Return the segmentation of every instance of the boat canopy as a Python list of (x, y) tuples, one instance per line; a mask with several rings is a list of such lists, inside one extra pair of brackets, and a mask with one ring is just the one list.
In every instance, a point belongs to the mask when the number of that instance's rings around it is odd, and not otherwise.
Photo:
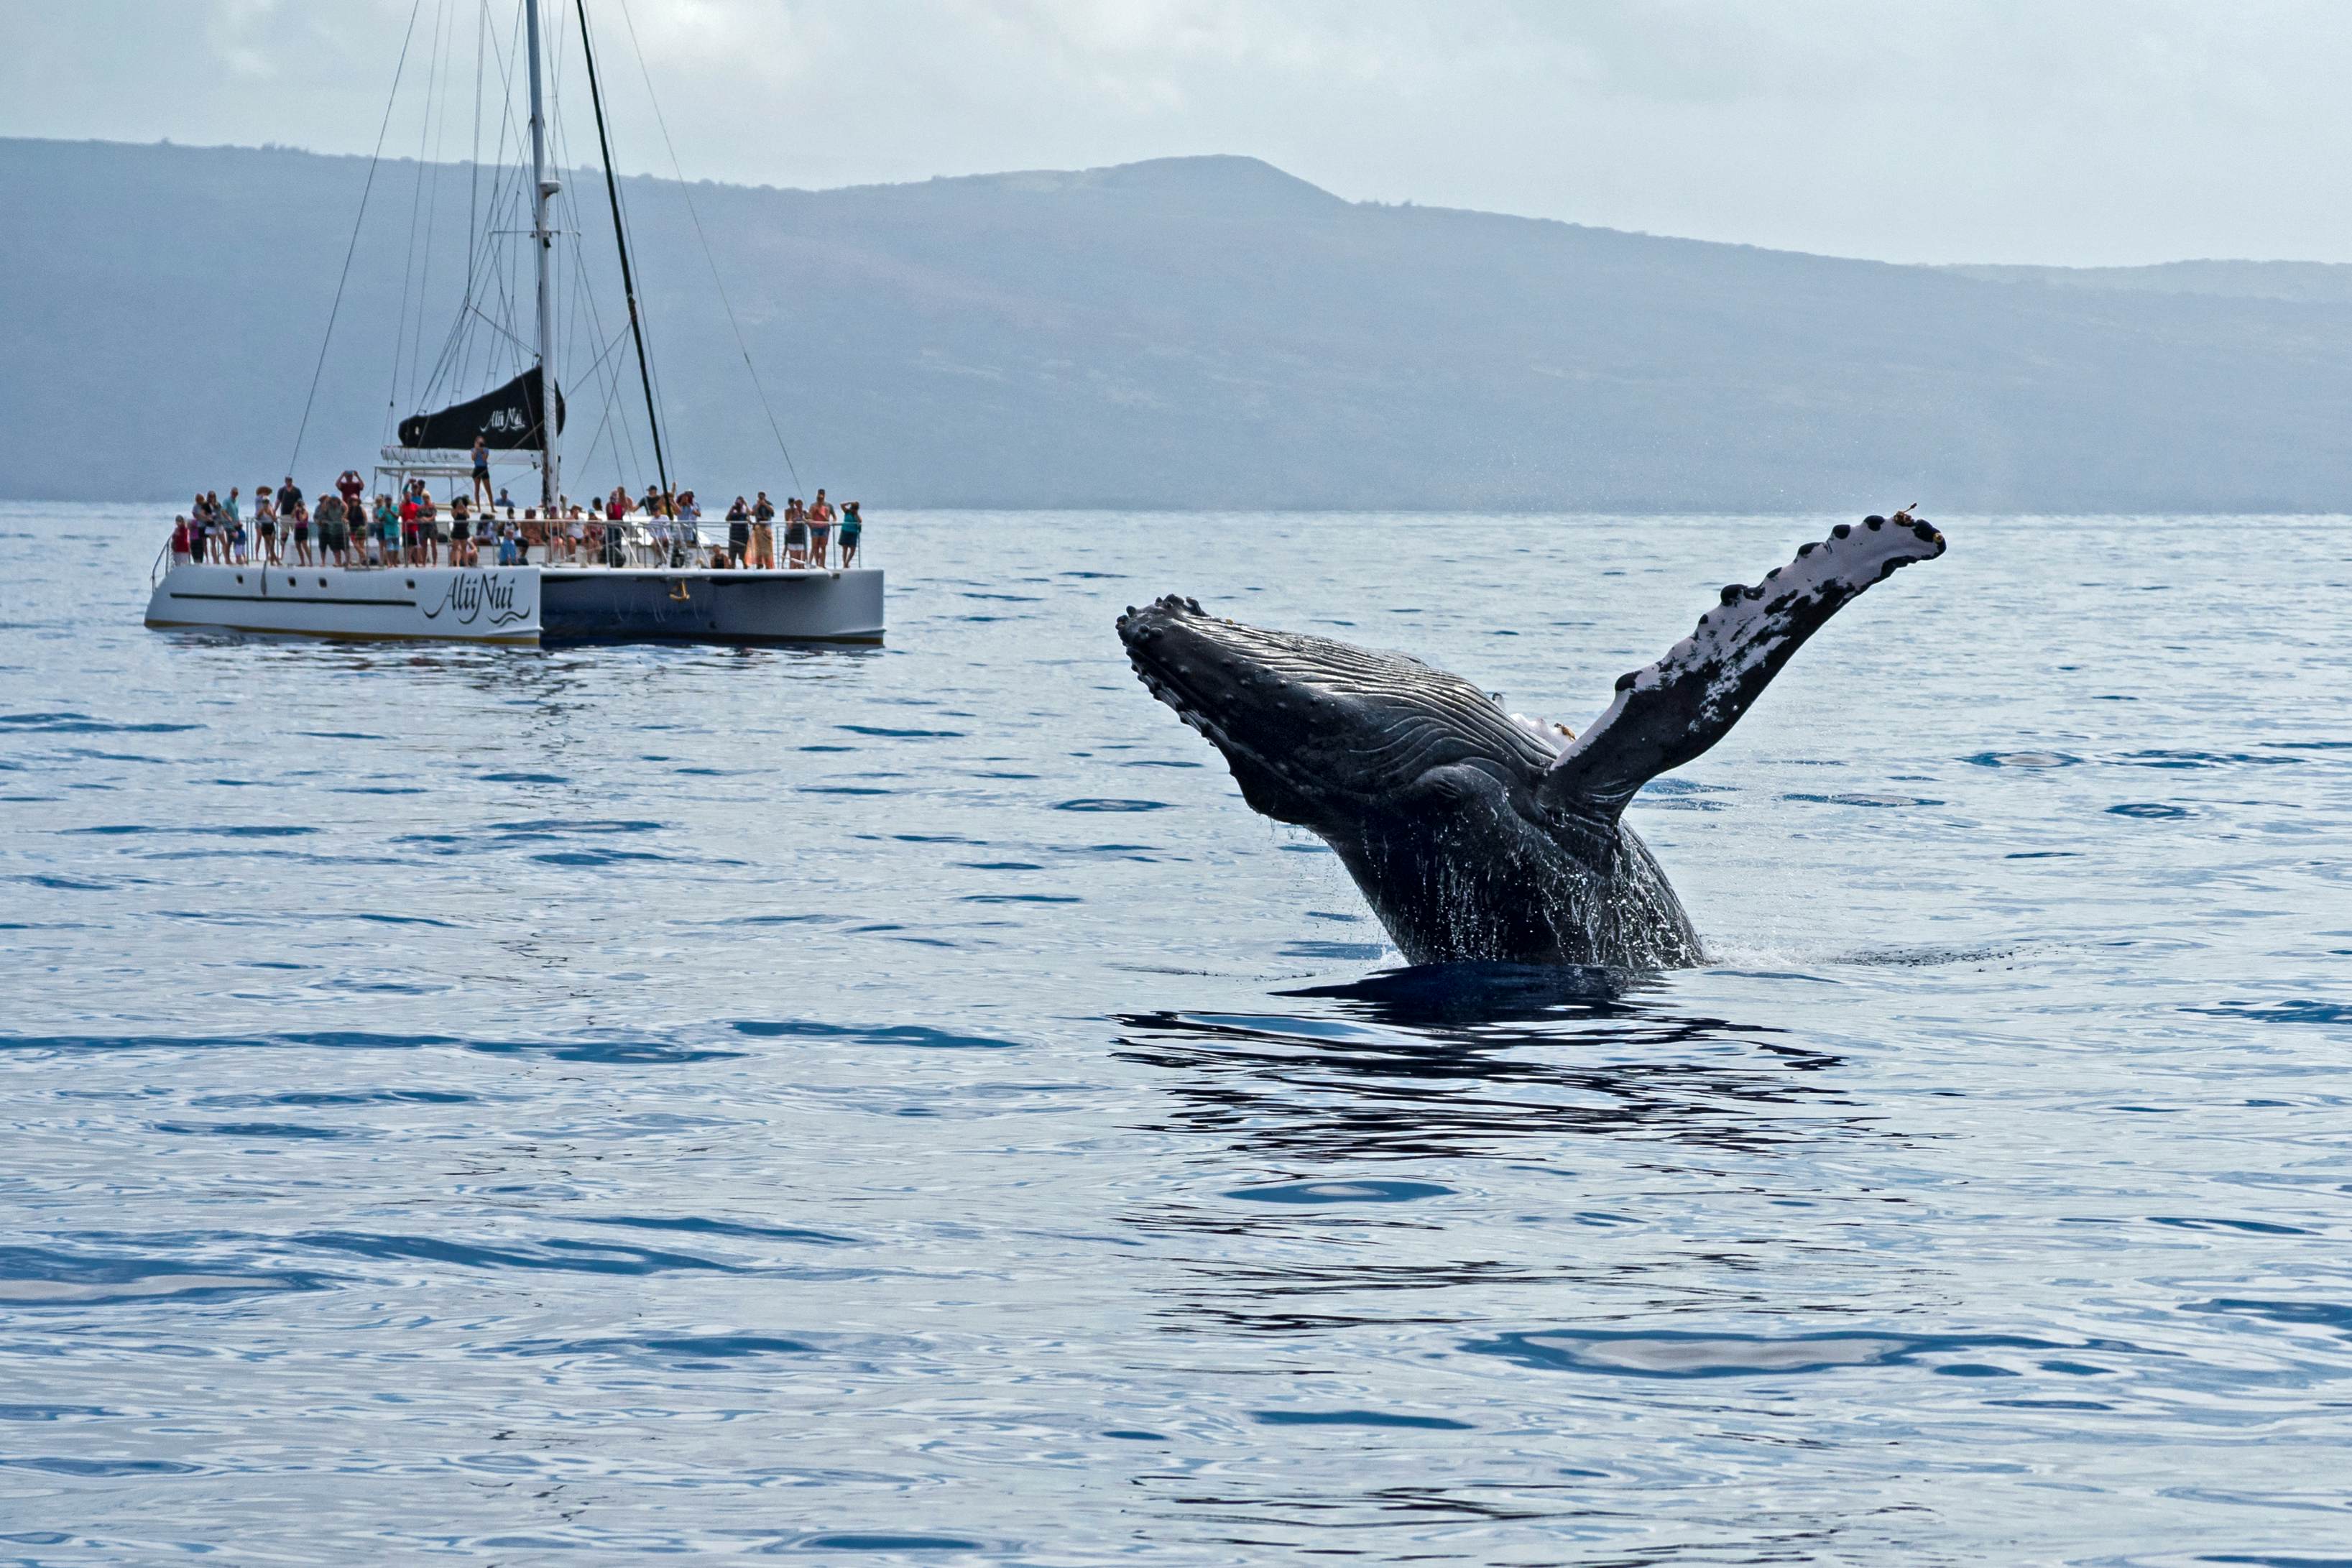
[[(540, 449), (544, 445), (540, 429), (542, 404), (538, 369), (527, 370), (503, 385), (470, 400), (435, 412), (417, 414), (401, 421), (397, 429), (400, 447), (436, 450), (469, 450), (478, 435), (494, 449)], [(564, 425), (565, 403), (560, 387), (555, 392), (555, 430), (560, 433)]]

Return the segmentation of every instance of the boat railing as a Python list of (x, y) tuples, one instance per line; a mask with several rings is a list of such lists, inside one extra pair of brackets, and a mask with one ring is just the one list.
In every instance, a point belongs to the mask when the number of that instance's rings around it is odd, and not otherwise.
[[(626, 570), (660, 570), (668, 567), (652, 525), (657, 520), (634, 512), (622, 521)], [(691, 521), (675, 521), (670, 526), (683, 530), (693, 541), (686, 549), (688, 567), (701, 567), (712, 549), (725, 547), (727, 524), (719, 522), (714, 538), (708, 518)], [(545, 544), (526, 547), (526, 564), (575, 568), (599, 567), (607, 564), (583, 542), (578, 558), (558, 559)], [(173, 556), (170, 536), (165, 537), (150, 569), (151, 588), (157, 584), (170, 566), (185, 558)], [(393, 570), (415, 563), (404, 561), (370, 561), (362, 549), (353, 552), (358, 558), (339, 570)], [(808, 567), (740, 567), (743, 571), (846, 570), (838, 559), (839, 546), (837, 531), (829, 551), (833, 559), (825, 565)], [(870, 552), (861, 537), (857, 568), (871, 565)], [(292, 561), (265, 562), (257, 551), (252, 564), (299, 565)], [(608, 519), (582, 520), (604, 528), (612, 526)], [(780, 562), (789, 558), (780, 542), (774, 552)], [(540, 551), (540, 559), (533, 563), (527, 558), (530, 550)], [(289, 555), (293, 552), (290, 539), (283, 547)], [(320, 566), (327, 565), (321, 545)], [(531, 519), (535, 526), (544, 529), (546, 524)], [(571, 520), (548, 520), (561, 523)]]

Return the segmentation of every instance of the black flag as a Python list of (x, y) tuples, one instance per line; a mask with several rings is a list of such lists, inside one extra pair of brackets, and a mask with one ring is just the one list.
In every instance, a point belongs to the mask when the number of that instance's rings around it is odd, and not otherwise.
[[(399, 422), (399, 443), (407, 448), (469, 450), (479, 435), (493, 450), (537, 450), (544, 445), (541, 435), (541, 404), (539, 372), (534, 369), (477, 398), (432, 413), (415, 415)], [(564, 424), (564, 401), (559, 388), (556, 394), (555, 429), (560, 433)]]

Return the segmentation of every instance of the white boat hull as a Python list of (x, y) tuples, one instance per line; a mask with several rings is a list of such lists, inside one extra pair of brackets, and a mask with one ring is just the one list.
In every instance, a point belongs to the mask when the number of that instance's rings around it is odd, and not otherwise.
[(883, 636), (883, 574), (879, 569), (774, 571), (614, 569), (555, 566), (343, 568), (178, 563), (155, 584), (145, 616), (148, 625), (331, 637), (515, 643), (666, 640), (732, 642), (879, 641)]

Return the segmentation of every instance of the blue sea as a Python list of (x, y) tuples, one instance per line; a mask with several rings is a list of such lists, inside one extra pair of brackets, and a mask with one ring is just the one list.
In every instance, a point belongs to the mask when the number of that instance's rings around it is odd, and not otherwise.
[(1577, 729), (1734, 581), (1754, 581), (1835, 519), (872, 513), (866, 537), (890, 576), (888, 642), (868, 650), (488, 649), (273, 641), (142, 628), (148, 569), (169, 515), (141, 507), (0, 508), (0, 1561), (598, 1562), (678, 1552), (847, 1563), (2323, 1563), (2352, 1556), (2352, 571), (2341, 520), (1940, 517), (1951, 552), (1878, 586), (1811, 642), (1727, 742), (1632, 806), (1709, 945), (1707, 967), (1638, 977), (1407, 969), (1323, 846), (1251, 814), (1216, 756), (1133, 680), (1111, 626), (1121, 606), (1174, 590), (1242, 618), (1410, 650)]

